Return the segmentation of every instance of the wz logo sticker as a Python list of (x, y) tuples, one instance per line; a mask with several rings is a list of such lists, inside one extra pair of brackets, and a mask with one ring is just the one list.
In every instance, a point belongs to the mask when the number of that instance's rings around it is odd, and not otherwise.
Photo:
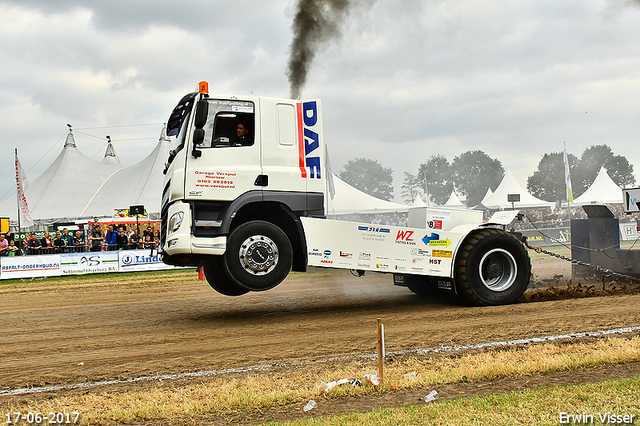
[(399, 244), (412, 245), (416, 245), (416, 243), (413, 238), (414, 234), (414, 231), (406, 230), (399, 230), (396, 237), (395, 242)]

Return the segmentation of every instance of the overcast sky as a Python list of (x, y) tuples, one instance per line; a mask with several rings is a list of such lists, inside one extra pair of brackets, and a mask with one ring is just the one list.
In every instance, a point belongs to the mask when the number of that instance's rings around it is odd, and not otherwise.
[[(348, 160), (358, 157), (370, 158), (394, 170), (395, 197), (399, 201), (403, 172), (414, 173), (431, 154), (443, 154), (450, 160), (467, 150), (481, 150), (503, 162), (523, 187), (544, 153), (562, 151), (563, 141), (574, 156), (593, 144), (608, 144), (615, 154), (627, 156), (640, 180), (640, 1), (623, 0), (538, 0), (500, 1), (453, 0), (410, 2), (394, 0), (368, 0), (368, 5), (351, 8), (338, 37), (323, 44), (312, 65), (301, 97), (323, 99), (325, 138), (336, 174)], [(181, 96), (196, 89), (199, 80), (208, 80), (211, 93), (287, 97), (290, 92), (286, 74), (295, 4), (293, 0), (250, 1), (246, 0), (170, 2), (166, 1), (24, 0), (0, 2), (0, 131), (0, 198), (15, 194), (13, 151), (15, 146), (30, 182), (36, 179), (61, 151), (69, 122), (72, 126), (79, 151), (99, 161), (106, 147), (105, 135), (109, 135), (124, 166), (141, 161), (153, 148), (172, 109)]]

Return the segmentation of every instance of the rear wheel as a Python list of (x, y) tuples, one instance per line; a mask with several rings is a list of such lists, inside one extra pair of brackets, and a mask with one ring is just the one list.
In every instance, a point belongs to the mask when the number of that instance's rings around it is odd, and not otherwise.
[(528, 286), (531, 272), (531, 265), (529, 257), (522, 243), (513, 235), (503, 230), (486, 228), (472, 232), (463, 243), (456, 257), (455, 264), (455, 280), (459, 295), (467, 302), (477, 305), (499, 305), (512, 303), (522, 296)]
[(245, 294), (249, 291), (248, 290), (238, 285), (228, 277), (224, 267), (223, 256), (210, 256), (205, 262), (203, 266), (205, 276), (209, 284), (213, 289), (222, 294), (228, 296), (237, 296)]
[(287, 236), (280, 228), (269, 222), (263, 221), (251, 221), (241, 225), (231, 232), (228, 238), (226, 251), (224, 255), (224, 264), (229, 277), (240, 286), (249, 291), (262, 291), (270, 289), (276, 286), (285, 279), (291, 269), (293, 256), (292, 246)]

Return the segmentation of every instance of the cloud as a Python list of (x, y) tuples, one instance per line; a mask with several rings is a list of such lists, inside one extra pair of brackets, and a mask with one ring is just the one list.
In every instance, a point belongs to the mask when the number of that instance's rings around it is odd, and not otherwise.
[[(440, 153), (451, 159), (464, 151), (480, 149), (503, 162), (523, 185), (545, 152), (560, 151), (565, 140), (568, 151), (578, 156), (588, 146), (605, 143), (640, 169), (640, 156), (636, 148), (640, 131), (640, 44), (640, 1), (600, 0), (567, 3), (548, 0), (477, 2), (471, 0), (411, 2), (392, 0), (371, 1), (339, 19), (339, 36), (320, 44), (304, 88), (304, 97), (323, 99), (325, 140), (329, 145), (335, 172), (355, 157), (371, 158), (393, 169), (397, 189), (402, 182), (402, 172), (414, 172), (432, 154)], [(84, 131), (75, 136), (81, 152), (101, 158), (108, 133), (123, 163), (129, 165), (142, 159), (155, 146), (161, 126), (120, 127), (132, 124), (163, 123), (182, 94), (194, 90), (198, 81), (208, 79), (212, 93), (285, 97), (290, 93), (286, 72), (297, 1), (254, 2), (243, 0), (215, 3), (200, 1), (183, 3), (139, 1), (1, 1), (0, 52), (0, 123), (3, 152), (11, 152), (16, 145), (30, 179), (36, 178), (61, 149), (67, 122)], [(14, 188), (12, 165), (8, 161), (0, 170), (0, 196)]]

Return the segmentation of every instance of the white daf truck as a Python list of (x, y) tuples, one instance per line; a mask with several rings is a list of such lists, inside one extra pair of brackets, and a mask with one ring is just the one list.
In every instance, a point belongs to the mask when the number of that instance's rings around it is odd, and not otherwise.
[(439, 290), (453, 292), (469, 303), (480, 305), (511, 304), (525, 292), (531, 275), (530, 260), (522, 241), (504, 228), (516, 217), (517, 211), (500, 212), (483, 224), (482, 212), (428, 207), (408, 209), (408, 227), (386, 226), (326, 219), (329, 196), (320, 100), (276, 99), (250, 96), (236, 97), (209, 96), (207, 82), (200, 82), (199, 91), (184, 96), (175, 108), (167, 124), (167, 135), (176, 137), (166, 167), (162, 197), (160, 254), (166, 264), (203, 267), (206, 278), (213, 289), (225, 295), (234, 296), (271, 289), (281, 283), (291, 270), (304, 272), (308, 266), (350, 269), (362, 276), (366, 270), (393, 274), (395, 285), (404, 285), (417, 294), (428, 295)]

